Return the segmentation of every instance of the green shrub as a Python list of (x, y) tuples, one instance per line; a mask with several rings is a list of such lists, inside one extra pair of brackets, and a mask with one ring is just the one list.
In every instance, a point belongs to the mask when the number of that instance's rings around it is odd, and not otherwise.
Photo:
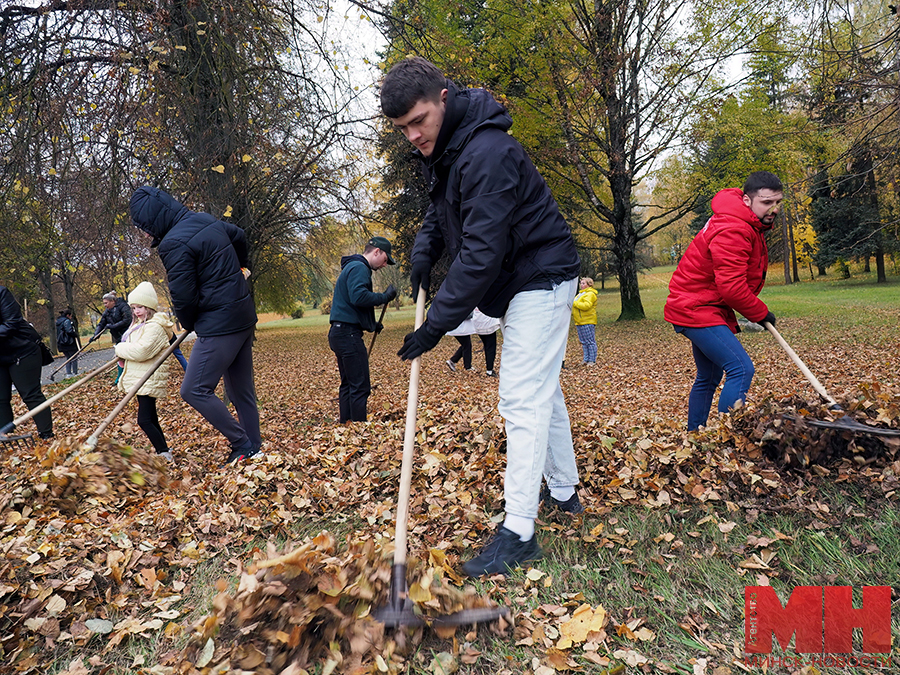
[(293, 319), (298, 319), (302, 318), (304, 314), (304, 310), (302, 305), (300, 305), (292, 312), (291, 317)]

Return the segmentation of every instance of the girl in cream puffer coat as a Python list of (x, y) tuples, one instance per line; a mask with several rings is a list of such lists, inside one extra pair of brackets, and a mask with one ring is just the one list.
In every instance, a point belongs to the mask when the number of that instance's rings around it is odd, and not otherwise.
[[(114, 349), (124, 368), (117, 387), (122, 391), (129, 391), (148, 370), (159, 356), (168, 346), (173, 334), (173, 323), (162, 313), (157, 312), (158, 302), (156, 291), (149, 282), (142, 282), (128, 295), (128, 302), (132, 309), (133, 322)], [(145, 433), (158, 454), (171, 461), (173, 457), (167, 445), (158, 417), (156, 403), (157, 399), (165, 397), (167, 392), (168, 365), (165, 361), (138, 390), (138, 424)]]

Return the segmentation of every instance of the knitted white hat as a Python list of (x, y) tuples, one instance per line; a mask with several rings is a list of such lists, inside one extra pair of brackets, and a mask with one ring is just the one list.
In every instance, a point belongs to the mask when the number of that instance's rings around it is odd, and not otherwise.
[(156, 311), (158, 308), (158, 296), (153, 286), (150, 282), (144, 281), (139, 284), (136, 288), (129, 293), (127, 302), (131, 305), (141, 305)]

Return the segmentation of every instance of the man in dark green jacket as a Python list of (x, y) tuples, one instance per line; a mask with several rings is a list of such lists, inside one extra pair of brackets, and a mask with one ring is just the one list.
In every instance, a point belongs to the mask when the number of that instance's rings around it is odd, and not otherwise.
[(336, 355), (341, 381), (339, 392), (340, 422), (357, 421), (367, 421), (367, 400), (371, 390), (368, 356), (362, 337), (363, 331), (379, 332), (382, 326), (375, 321), (374, 307), (388, 303), (396, 297), (397, 291), (391, 284), (384, 293), (374, 293), (371, 280), (373, 271), (395, 263), (391, 256), (391, 245), (384, 237), (372, 237), (362, 253), (341, 258), (342, 270), (335, 287), (330, 315), (329, 346)]

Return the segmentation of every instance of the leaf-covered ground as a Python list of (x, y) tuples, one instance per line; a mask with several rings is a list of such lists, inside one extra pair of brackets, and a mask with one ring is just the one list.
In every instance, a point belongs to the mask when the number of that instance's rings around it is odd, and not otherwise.
[[(171, 368), (171, 395), (160, 405), (161, 420), (177, 461), (171, 466), (156, 460), (135, 422), (135, 407), (127, 408), (94, 453), (79, 446), (118, 400), (108, 377), (90, 384), (53, 408), (58, 441), (50, 447), (4, 448), (0, 464), (0, 671), (23, 673), (51, 670), (74, 674), (134, 671), (177, 673), (430, 672), (535, 672), (632, 667), (676, 673), (652, 645), (660, 628), (625, 607), (603, 605), (568, 587), (540, 605), (517, 599), (554, 591), (542, 570), (482, 584), (476, 594), (454, 571), (491, 533), (501, 518), (505, 440), (497, 404), (496, 380), (484, 376), (482, 354), (475, 353), (476, 372), (450, 372), (443, 363), (457, 345), (448, 338), (423, 360), (415, 470), (410, 511), (410, 595), (426, 616), (491, 603), (510, 606), (511, 621), (459, 632), (433, 644), (434, 657), (422, 657), (421, 641), (436, 639), (421, 629), (405, 636), (384, 631), (369, 615), (387, 596), (409, 370), (394, 355), (407, 329), (407, 312), (392, 318), (374, 348), (369, 423), (336, 424), (337, 371), (322, 326), (303, 324), (261, 326), (254, 361), (267, 459), (241, 468), (221, 468), (227, 443), (176, 396), (182, 373)], [(614, 548), (627, 558), (636, 541), (608, 515), (611, 509), (661, 510), (721, 504), (725, 512), (773, 508), (803, 510), (824, 527), (840, 519), (817, 495), (818, 486), (850, 484), (865, 494), (872, 509), (897, 506), (900, 442), (848, 437), (785, 420), (783, 416), (829, 417), (811, 389), (768, 334), (745, 334), (742, 339), (758, 368), (747, 408), (691, 436), (684, 431), (687, 394), (694, 372), (688, 343), (660, 322), (600, 326), (598, 366), (580, 367), (580, 347), (573, 335), (563, 378), (582, 477), (580, 493), (589, 513), (573, 522), (547, 515), (539, 536), (571, 537), (586, 554)], [(900, 429), (899, 341), (860, 321), (826, 324), (798, 319), (778, 326), (820, 379), (855, 418)], [(776, 537), (749, 542), (741, 573), (770, 572)], [(489, 635), (531, 651), (529, 662), (501, 664), (482, 655)], [(729, 672), (732, 644), (693, 672)], [(735, 524), (726, 518), (715, 524), (725, 536)], [(694, 636), (703, 632), (688, 621), (681, 629)]]

